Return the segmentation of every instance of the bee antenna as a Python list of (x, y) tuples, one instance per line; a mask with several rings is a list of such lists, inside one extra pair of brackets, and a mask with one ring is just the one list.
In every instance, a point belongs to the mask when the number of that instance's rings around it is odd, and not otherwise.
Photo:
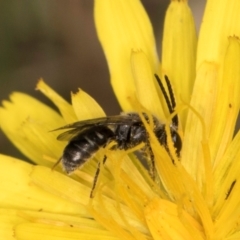
[(167, 86), (168, 90), (170, 96), (171, 104), (173, 110), (175, 109), (176, 105), (175, 97), (174, 96), (172, 87), (169, 79), (167, 75), (164, 76)]
[[(164, 75), (164, 76), (167, 86), (170, 97), (172, 109), (174, 112), (176, 105), (176, 103), (172, 87), (169, 79), (167, 75)], [(178, 117), (179, 116), (175, 115), (172, 120), (173, 124), (177, 127), (178, 127)]]
[[(165, 89), (161, 80), (157, 74), (154, 74), (155, 77), (163, 94), (165, 100), (170, 113), (171, 114), (173, 113), (176, 106), (176, 102), (174, 96), (172, 87), (168, 77), (165, 74), (164, 76), (167, 86), (168, 91), (169, 93), (169, 97)], [(172, 120), (174, 126), (177, 127), (178, 127), (178, 117), (179, 116), (175, 115)], [(170, 100), (169, 98), (170, 95)]]
[(170, 101), (166, 91), (163, 85), (161, 80), (157, 74), (154, 74), (154, 76), (155, 76), (158, 83), (162, 92), (168, 108), (171, 115), (172, 112), (173, 114), (173, 110), (172, 105)]

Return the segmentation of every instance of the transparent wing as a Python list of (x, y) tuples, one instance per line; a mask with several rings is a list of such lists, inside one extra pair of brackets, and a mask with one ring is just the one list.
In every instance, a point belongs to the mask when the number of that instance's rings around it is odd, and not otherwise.
[(67, 129), (71, 129), (69, 130), (60, 134), (57, 138), (58, 140), (63, 141), (69, 141), (74, 137), (79, 134), (80, 134), (90, 128), (96, 126), (100, 126), (104, 125), (110, 127), (116, 125), (128, 124), (131, 125), (138, 122), (142, 122), (137, 114), (127, 114), (125, 115), (119, 115), (106, 117), (93, 119), (86, 120), (72, 123), (59, 128), (52, 130), (54, 131)]
[(78, 135), (82, 132), (88, 129), (89, 128), (91, 127), (89, 127), (87, 128), (82, 129), (76, 128), (72, 129), (64, 132), (59, 135), (58, 134), (57, 140), (62, 141), (71, 141), (74, 137)]

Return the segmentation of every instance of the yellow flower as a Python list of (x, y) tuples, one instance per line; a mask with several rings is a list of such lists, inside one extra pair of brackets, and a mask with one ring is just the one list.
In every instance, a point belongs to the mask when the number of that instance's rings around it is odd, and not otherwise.
[[(82, 90), (72, 96), (71, 106), (41, 80), (36, 87), (53, 101), (60, 111), (61, 115), (29, 96), (19, 93), (12, 94), (9, 101), (4, 101), (0, 113), (1, 128), (14, 144), (31, 160), (38, 165), (32, 165), (7, 156), (0, 155), (0, 177), (1, 181), (0, 210), (0, 237), (4, 239), (126, 239), (240, 239), (240, 202), (238, 193), (240, 189), (240, 134), (233, 135), (240, 104), (240, 2), (236, 0), (208, 0), (198, 40), (198, 45), (191, 12), (186, 1), (171, 1), (165, 19), (163, 44), (162, 63), (158, 60), (151, 24), (140, 2), (136, 0), (127, 1), (119, 0), (95, 0), (95, 18), (98, 35), (108, 61), (113, 88), (124, 111), (145, 111), (154, 115), (166, 123), (166, 131), (169, 137), (169, 125), (173, 116), (169, 114), (154, 74), (158, 74), (162, 80), (166, 74), (172, 83), (177, 102), (176, 112), (180, 118), (179, 132), (182, 137), (182, 149), (180, 159), (175, 154), (171, 142), (168, 137), (168, 145), (172, 158), (159, 143), (152, 131), (151, 123), (146, 125), (159, 177), (154, 182), (136, 156), (131, 153), (143, 146), (126, 151), (102, 149), (81, 169), (68, 176), (62, 172), (59, 166), (53, 171), (52, 167), (61, 155), (66, 143), (55, 140), (59, 133), (51, 130), (71, 122), (106, 116), (104, 112), (98, 104)], [(106, 166), (102, 167), (93, 199), (89, 198), (97, 165), (105, 154), (108, 158)]]

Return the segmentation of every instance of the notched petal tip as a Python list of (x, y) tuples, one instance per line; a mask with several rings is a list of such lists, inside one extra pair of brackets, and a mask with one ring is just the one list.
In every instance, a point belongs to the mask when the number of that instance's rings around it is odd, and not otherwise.
[(26, 156), (33, 161), (40, 164), (50, 164), (43, 159), (43, 155), (53, 156), (51, 157), (57, 156), (54, 154), (60, 153), (60, 149), (64, 146), (60, 143), (58, 144), (53, 140), (57, 137), (55, 133), (51, 134), (48, 132), (52, 129), (56, 128), (56, 123), (63, 125), (64, 123), (63, 119), (53, 110), (47, 106), (32, 97), (22, 93), (13, 93), (10, 97), (10, 101), (4, 101), (4, 107), (0, 107), (0, 123), (2, 130), (6, 135), (19, 150)]
[(72, 105), (78, 120), (82, 120), (96, 118), (105, 116), (105, 114), (103, 110), (99, 104), (89, 95), (81, 89), (77, 89), (79, 90), (75, 93), (71, 93)]
[(42, 80), (41, 78), (37, 84), (36, 89), (40, 91), (53, 102), (54, 105), (58, 108), (66, 122), (69, 123), (77, 121), (75, 120), (77, 119), (72, 107), (69, 103), (65, 100), (56, 92)]
[(15, 227), (19, 224), (23, 222), (23, 219), (20, 217), (18, 215), (19, 210), (15, 210), (7, 208), (0, 208), (0, 233), (1, 239), (12, 240), (16, 240)]

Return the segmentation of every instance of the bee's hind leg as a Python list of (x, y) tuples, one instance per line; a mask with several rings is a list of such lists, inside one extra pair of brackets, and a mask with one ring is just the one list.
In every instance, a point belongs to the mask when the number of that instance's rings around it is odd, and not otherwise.
[(142, 159), (146, 161), (147, 163), (147, 167), (149, 174), (153, 181), (155, 181), (156, 175), (156, 170), (154, 154), (153, 153), (149, 143), (146, 143), (145, 147), (140, 151), (142, 154)]
[(154, 181), (156, 177), (156, 171), (155, 160), (154, 155), (150, 146), (148, 147), (149, 151), (150, 159), (148, 162), (149, 162), (149, 173), (151, 177), (153, 180)]
[[(90, 198), (93, 198), (94, 196), (94, 191), (96, 187), (100, 171), (101, 166), (101, 162), (98, 162), (97, 170), (96, 171), (93, 182), (92, 189), (90, 194)], [(104, 165), (107, 159), (107, 157), (105, 154), (102, 162), (103, 166)]]

